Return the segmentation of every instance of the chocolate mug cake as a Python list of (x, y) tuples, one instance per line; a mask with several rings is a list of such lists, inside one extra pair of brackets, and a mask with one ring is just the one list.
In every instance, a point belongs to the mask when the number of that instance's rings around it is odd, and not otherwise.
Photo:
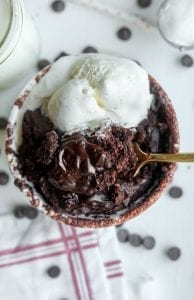
[(154, 163), (144, 166), (135, 178), (133, 173), (139, 160), (134, 147), (135, 142), (146, 152), (159, 153), (174, 153), (178, 151), (179, 140), (176, 116), (170, 100), (158, 83), (134, 62), (127, 59), (97, 54), (87, 54), (62, 58), (50, 67), (43, 70), (37, 77), (29, 91), (25, 92), (16, 102), (17, 112), (17, 122), (13, 127), (13, 113), (8, 128), (7, 153), (17, 186), (31, 199), (32, 205), (39, 207), (53, 218), (74, 226), (102, 227), (121, 223), (139, 214), (156, 201), (173, 176), (176, 164)]

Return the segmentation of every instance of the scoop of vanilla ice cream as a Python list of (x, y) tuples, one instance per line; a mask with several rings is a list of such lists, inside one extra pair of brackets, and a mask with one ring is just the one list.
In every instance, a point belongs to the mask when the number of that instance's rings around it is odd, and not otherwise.
[(59, 89), (55, 92), (48, 103), (47, 110), (48, 117), (52, 120), (56, 127), (63, 131), (69, 131), (86, 124), (90, 127), (94, 127), (98, 125), (105, 117), (105, 111), (98, 105), (94, 96), (94, 92), (93, 88), (89, 84), (89, 82), (85, 79), (73, 79), (68, 81)]
[(145, 71), (134, 62), (128, 59), (121, 58), (96, 54), (89, 55), (82, 55), (79, 59), (75, 58), (75, 64), (70, 71), (69, 76), (62, 85), (52, 96), (46, 103), (46, 110), (45, 108), (45, 102), (42, 110), (58, 128), (63, 131), (70, 131), (78, 128), (82, 125), (91, 128), (98, 127), (103, 120), (108, 119), (121, 125), (127, 127), (135, 127), (140, 121), (146, 117), (148, 108), (149, 108), (153, 97), (150, 93), (148, 75)]
[(146, 115), (151, 102), (151, 97), (149, 89), (149, 82), (147, 73), (135, 63), (133, 61), (126, 59), (103, 58), (99, 56), (94, 57), (90, 57), (78, 63), (72, 73), (72, 78), (87, 79), (90, 85), (95, 91), (98, 103), (100, 105), (105, 109), (107, 117), (113, 118), (119, 122), (129, 127), (136, 126)]

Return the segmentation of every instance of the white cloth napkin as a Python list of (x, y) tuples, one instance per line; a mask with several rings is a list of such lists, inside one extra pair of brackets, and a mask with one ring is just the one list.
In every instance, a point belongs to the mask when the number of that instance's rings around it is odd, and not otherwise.
[[(26, 219), (17, 219), (10, 213), (1, 217), (0, 228), (0, 279), (1, 277), (0, 291), (1, 299), (12, 300), (19, 300), (23, 299), (28, 300), (60, 300), (64, 299), (73, 300), (100, 300), (104, 299), (109, 300), (129, 299), (126, 292), (126, 286), (115, 228), (111, 228), (95, 230), (77, 228), (63, 225), (53, 221), (41, 214), (33, 221)], [(52, 266), (59, 266), (61, 270), (60, 275), (56, 278), (50, 278), (47, 273), (48, 268)]]

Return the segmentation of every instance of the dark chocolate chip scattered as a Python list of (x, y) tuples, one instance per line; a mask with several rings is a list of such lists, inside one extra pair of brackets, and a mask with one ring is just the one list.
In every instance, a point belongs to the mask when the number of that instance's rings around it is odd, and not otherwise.
[(154, 248), (156, 243), (155, 238), (151, 236), (146, 236), (143, 240), (143, 245), (146, 249), (150, 250)]
[(181, 255), (181, 250), (177, 247), (172, 247), (167, 250), (167, 255), (169, 258), (170, 259), (174, 261), (178, 260)]
[(95, 47), (91, 46), (89, 46), (85, 47), (82, 51), (82, 53), (98, 53), (98, 51)]
[(65, 8), (65, 2), (62, 0), (55, 0), (57, 1), (53, 1), (51, 5), (52, 9), (56, 12), (62, 12)]
[(2, 117), (0, 117), (0, 130), (2, 130), (6, 128), (7, 124), (7, 119)]
[(139, 61), (135, 60), (133, 60), (134, 62), (140, 66), (141, 66), (141, 63)]
[(39, 59), (37, 66), (39, 70), (40, 70), (49, 65), (50, 64), (49, 60), (45, 59), (41, 59), (40, 61)]
[(30, 207), (26, 206), (24, 209), (24, 213), (25, 217), (27, 217), (29, 219), (35, 219), (38, 215), (38, 210), (35, 208), (28, 206)]
[(142, 243), (142, 239), (140, 235), (136, 234), (131, 234), (129, 239), (129, 243), (133, 246), (136, 247), (140, 246)]
[(115, 226), (118, 228), (120, 227), (124, 224), (119, 224)]
[(16, 218), (20, 219), (25, 217), (25, 211), (24, 213), (25, 209), (25, 206), (16, 206), (14, 209), (13, 213)]
[(183, 192), (183, 191), (180, 187), (176, 186), (174, 186), (170, 188), (169, 191), (169, 195), (173, 198), (180, 198), (182, 196)]
[(194, 60), (193, 62), (193, 58), (189, 55), (183, 55), (181, 58), (181, 64), (186, 67), (190, 67), (193, 66)]
[(129, 232), (125, 229), (121, 229), (117, 231), (117, 236), (119, 241), (123, 243), (128, 241), (129, 239)]
[(124, 27), (120, 28), (117, 32), (117, 34), (118, 38), (125, 41), (130, 39), (131, 35), (132, 34), (130, 29), (126, 27)]
[(58, 56), (53, 60), (56, 61), (61, 58), (65, 56), (68, 56), (69, 54), (63, 51), (61, 52), (60, 52)]
[(152, 2), (152, 0), (137, 0), (137, 4), (142, 8), (146, 8), (150, 6)]
[(14, 212), (13, 212), (15, 217), (18, 218), (23, 218), (25, 217), (31, 219), (35, 219), (38, 215), (38, 210), (35, 208), (29, 206), (23, 205), (19, 205), (15, 207)]
[(9, 180), (9, 175), (4, 171), (0, 171), (0, 185), (4, 185), (8, 184)]
[(52, 278), (56, 278), (60, 275), (61, 271), (61, 269), (57, 266), (52, 266), (48, 268), (47, 272), (48, 276)]

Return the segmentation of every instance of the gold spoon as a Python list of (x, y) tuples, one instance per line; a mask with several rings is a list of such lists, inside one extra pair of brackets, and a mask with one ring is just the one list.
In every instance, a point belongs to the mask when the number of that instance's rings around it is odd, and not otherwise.
[(194, 162), (194, 153), (177, 153), (173, 154), (167, 153), (146, 153), (142, 151), (138, 144), (134, 143), (134, 148), (138, 158), (138, 162), (136, 168), (135, 167), (134, 177), (136, 177), (142, 167), (146, 164), (152, 162)]

